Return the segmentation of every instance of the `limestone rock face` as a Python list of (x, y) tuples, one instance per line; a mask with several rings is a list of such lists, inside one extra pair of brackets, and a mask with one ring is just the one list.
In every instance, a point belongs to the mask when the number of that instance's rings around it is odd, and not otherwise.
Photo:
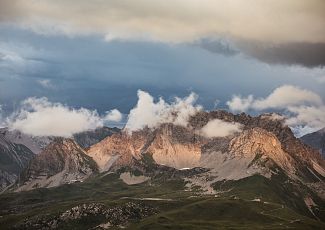
[(201, 146), (205, 143), (203, 139), (197, 135), (191, 130), (178, 126), (174, 126), (170, 124), (169, 125), (165, 125), (157, 129), (154, 140), (150, 144), (146, 150), (150, 154), (151, 154), (156, 163), (168, 166), (179, 169), (186, 168), (192, 168), (198, 166), (200, 160), (201, 154)]
[(98, 171), (96, 164), (73, 139), (57, 138), (51, 143), (39, 154), (32, 159), (27, 168), (21, 175), (20, 179), (18, 182), (19, 187), (16, 191), (28, 190), (40, 187), (52, 187), (67, 183), (72, 183), (82, 181)]
[(90, 157), (92, 157), (99, 167), (100, 171), (106, 171), (114, 167), (116, 168), (125, 165), (131, 165), (134, 158), (138, 158), (146, 142), (147, 138), (146, 131), (142, 131), (140, 132), (136, 132), (131, 135), (126, 134), (128, 133), (123, 132), (115, 134), (90, 147), (87, 153)]
[[(90, 147), (87, 154), (95, 160), (101, 171), (115, 170), (125, 166), (132, 166), (146, 154), (151, 155), (156, 164), (163, 165), (178, 169), (201, 167), (211, 170), (205, 176), (221, 180), (236, 180), (256, 174), (270, 177), (280, 169), (292, 179), (310, 183), (323, 182), (325, 175), (325, 164), (319, 154), (296, 138), (280, 117), (273, 114), (266, 114), (255, 117), (244, 114), (235, 115), (224, 111), (214, 111), (212, 112), (200, 112), (191, 117), (187, 127), (179, 126), (172, 124), (163, 124), (158, 127), (150, 129), (146, 128), (129, 134), (124, 131), (113, 135)], [(208, 138), (201, 135), (200, 129), (213, 119), (219, 119), (226, 122), (235, 122), (241, 124), (242, 131), (224, 137)]]
[(172, 167), (182, 169), (180, 168), (194, 167), (198, 164), (201, 156), (202, 137), (198, 137), (194, 132), (186, 128), (172, 125), (173, 124), (165, 124), (158, 128), (153, 130), (146, 129), (129, 134), (124, 132), (109, 137), (95, 145), (94, 145), (86, 152), (95, 160), (102, 171), (108, 170), (112, 167), (115, 168), (120, 166), (132, 164), (132, 161), (136, 159), (140, 159), (144, 153), (151, 154), (156, 163)]
[(277, 165), (284, 169), (291, 174), (293, 174), (295, 170), (294, 165), (294, 160), (290, 155), (283, 151), (281, 143), (275, 135), (263, 129), (259, 128), (254, 128), (252, 129), (243, 131), (240, 135), (231, 140), (229, 147), (229, 152), (236, 157), (254, 157), (269, 158), (273, 160)]

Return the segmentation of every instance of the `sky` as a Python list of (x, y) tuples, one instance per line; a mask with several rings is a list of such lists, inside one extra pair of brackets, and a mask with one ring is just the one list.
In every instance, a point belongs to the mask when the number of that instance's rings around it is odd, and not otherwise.
[[(325, 2), (321, 0), (278, 0), (270, 1), (248, 0), (175, 0), (171, 1), (131, 0), (68, 0), (0, 0), (0, 118), (3, 124), (11, 124), (17, 128), (25, 127), (27, 121), (32, 123), (27, 114), (41, 111), (46, 124), (48, 112), (71, 112), (79, 115), (83, 130), (109, 122), (127, 122), (128, 113), (138, 105), (143, 96), (139, 91), (147, 93), (152, 97), (151, 108), (162, 97), (166, 104), (174, 105), (177, 101), (176, 97), (185, 99), (194, 92), (197, 96), (195, 103), (208, 110), (219, 108), (229, 110), (235, 113), (244, 112), (254, 114), (273, 111), (280, 112), (289, 117), (287, 122), (301, 134), (324, 127), (325, 75)], [(67, 136), (76, 130), (72, 128), (67, 132)], [(35, 135), (43, 132), (30, 131)]]

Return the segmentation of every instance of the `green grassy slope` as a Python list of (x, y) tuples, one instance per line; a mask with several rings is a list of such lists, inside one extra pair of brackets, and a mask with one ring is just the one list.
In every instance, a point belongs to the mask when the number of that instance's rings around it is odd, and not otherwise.
[[(141, 184), (129, 186), (123, 183), (117, 174), (111, 174), (105, 175), (101, 174), (83, 183), (78, 183), (47, 189), (38, 189), (26, 192), (16, 193), (9, 193), (0, 195), (0, 223), (1, 229), (8, 229), (27, 218), (31, 219), (37, 216), (45, 216), (49, 218), (79, 204), (95, 202), (103, 203), (107, 206), (114, 206), (123, 204), (131, 200), (135, 202), (144, 202), (158, 209), (158, 214), (151, 216), (140, 221), (129, 225), (129, 229), (256, 229), (282, 229), (287, 227), (301, 229), (325, 229), (325, 224), (307, 215), (303, 215), (287, 205), (276, 194), (268, 193), (269, 189), (259, 178), (249, 178), (254, 182), (238, 181), (237, 188), (221, 194), (217, 197), (213, 196), (202, 196), (189, 191), (184, 191), (185, 182), (180, 179), (162, 179), (152, 180)], [(87, 218), (84, 222), (70, 222), (66, 229), (87, 229), (101, 224), (103, 220), (94, 218)], [(267, 203), (262, 202), (250, 201), (258, 194), (271, 195)], [(170, 200), (150, 201), (144, 201), (134, 200), (134, 198), (161, 198)], [(235, 184), (225, 184), (225, 188), (230, 188)]]

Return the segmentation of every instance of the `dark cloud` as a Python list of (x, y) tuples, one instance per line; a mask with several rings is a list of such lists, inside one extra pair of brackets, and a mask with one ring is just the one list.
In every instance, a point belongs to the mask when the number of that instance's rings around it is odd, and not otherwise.
[(231, 56), (235, 55), (239, 53), (239, 50), (235, 48), (233, 44), (229, 43), (227, 40), (221, 39), (213, 39), (205, 38), (207, 39), (202, 39), (191, 44), (195, 45), (193, 46), (198, 46), (202, 48), (211, 52), (212, 52), (227, 56)]
[(325, 66), (325, 43), (304, 43), (302, 42), (298, 43), (276, 44), (278, 45), (270, 44), (265, 44), (250, 42), (243, 42), (238, 44), (242, 52), (257, 59), (270, 64), (296, 65), (301, 65), (307, 67), (321, 67)]
[(298, 65), (311, 68), (314, 67), (325, 67), (325, 43), (312, 43), (302, 42), (279, 44), (269, 44), (258, 42), (249, 41), (245, 41), (237, 39), (235, 42), (230, 42), (224, 39), (202, 39), (192, 44), (193, 44), (211, 52), (219, 54), (226, 56), (232, 56), (241, 53), (254, 58), (258, 60), (269, 64), (292, 65)]
[[(20, 101), (31, 96), (39, 97), (44, 96), (48, 97), (50, 101), (65, 103), (76, 107), (80, 106), (91, 109), (97, 109), (101, 112), (117, 107), (121, 112), (125, 113), (136, 104), (136, 93), (138, 89), (146, 90), (155, 97), (164, 96), (167, 100), (175, 96), (183, 97), (193, 91), (200, 95), (199, 102), (207, 108), (212, 107), (216, 100), (225, 101), (235, 94), (248, 95), (253, 93), (259, 96), (282, 84), (290, 84), (299, 85), (313, 90), (325, 98), (323, 85), (317, 83), (308, 75), (313, 73), (314, 69), (308, 69), (293, 71), (285, 66), (275, 66), (271, 68), (253, 59), (248, 59), (240, 55), (233, 55), (232, 43), (221, 42), (227, 48), (219, 47), (218, 51), (226, 55), (217, 55), (189, 45), (123, 41), (105, 42), (101, 37), (91, 36), (81, 36), (69, 38), (64, 36), (45, 36), (19, 28), (0, 27), (0, 51), (6, 58), (0, 62), (0, 102), (3, 106), (3, 110), (13, 110)], [(55, 87), (48, 89), (39, 84), (41, 79), (50, 81)]]

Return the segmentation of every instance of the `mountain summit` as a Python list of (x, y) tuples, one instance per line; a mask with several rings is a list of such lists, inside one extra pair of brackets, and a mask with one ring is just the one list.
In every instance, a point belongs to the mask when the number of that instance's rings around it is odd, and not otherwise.
[(96, 164), (74, 140), (62, 138), (56, 138), (53, 142), (48, 145), (44, 150), (33, 158), (26, 169), (23, 172), (18, 182), (19, 188), (15, 191), (21, 191), (28, 190), (40, 187), (52, 187), (67, 183), (80, 182), (87, 178), (98, 171)]

